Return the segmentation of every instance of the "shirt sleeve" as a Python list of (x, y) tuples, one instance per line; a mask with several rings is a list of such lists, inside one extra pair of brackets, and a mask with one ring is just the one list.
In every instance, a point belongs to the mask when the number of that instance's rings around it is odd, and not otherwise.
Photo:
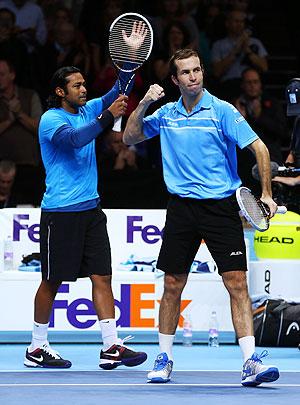
[(163, 107), (154, 112), (153, 114), (148, 116), (143, 119), (143, 133), (145, 137), (150, 139), (151, 138), (160, 134), (160, 126), (161, 118), (163, 111)]
[(44, 113), (40, 121), (38, 130), (39, 132), (39, 141), (40, 143), (51, 142), (54, 134), (58, 129), (65, 125), (69, 125), (69, 124), (66, 119), (55, 112), (56, 111), (49, 110), (45, 113)]
[(257, 54), (258, 56), (263, 57), (267, 57), (268, 55), (268, 53), (266, 49), (260, 40), (256, 38), (250, 38), (250, 49), (252, 45), (253, 47), (258, 49), (257, 50), (256, 52), (254, 50), (254, 53), (258, 53)]
[(55, 122), (57, 126), (53, 129), (49, 130), (49, 126), (43, 125), (43, 121), (40, 126), (40, 131), (45, 133), (45, 138), (49, 140), (58, 147), (63, 147), (80, 148), (88, 144), (93, 140), (101, 133), (111, 124), (113, 123), (113, 115), (109, 111), (105, 110), (99, 119), (95, 119), (83, 126), (78, 128), (74, 128), (63, 120), (52, 120), (53, 124)]
[(222, 114), (221, 124), (222, 130), (225, 136), (238, 145), (241, 150), (259, 138), (258, 136), (252, 129), (245, 119), (235, 107), (229, 103), (224, 102)]

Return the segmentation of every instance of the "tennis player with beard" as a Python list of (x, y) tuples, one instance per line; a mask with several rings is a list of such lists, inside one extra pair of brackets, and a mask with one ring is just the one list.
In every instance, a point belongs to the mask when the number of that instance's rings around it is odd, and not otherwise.
[(173, 364), (172, 346), (177, 325), (179, 320), (181, 295), (187, 281), (190, 268), (202, 239), (204, 239), (216, 263), (224, 284), (229, 293), (233, 323), (243, 357), (242, 385), (253, 386), (276, 380), (280, 374), (276, 367), (263, 365), (261, 360), (266, 354), (258, 355), (255, 350), (251, 303), (248, 293), (246, 274), (247, 266), (244, 238), (235, 191), (242, 184), (237, 172), (236, 147), (249, 147), (256, 156), (260, 174), (262, 191), (261, 200), (269, 206), (271, 218), (275, 213), (277, 206), (272, 198), (271, 189), (270, 161), (268, 150), (234, 106), (210, 94), (203, 86), (203, 70), (199, 56), (194, 50), (184, 49), (176, 52), (170, 59), (170, 71), (172, 80), (179, 88), (181, 96), (177, 102), (168, 103), (157, 110), (151, 115), (144, 118), (145, 113), (150, 104), (164, 96), (164, 90), (157, 84), (152, 85), (128, 120), (123, 137), (124, 142), (129, 146), (160, 134), (164, 179), (171, 196), (167, 209), (167, 215), (162, 244), (156, 268), (165, 271), (164, 290), (159, 313), (159, 337), (160, 353), (156, 359), (153, 370), (148, 375), (148, 382), (166, 382), (170, 380)]
[(42, 116), (39, 126), (39, 139), (42, 157), (46, 173), (46, 188), (41, 205), (40, 246), (42, 269), (42, 280), (35, 297), (34, 314), (34, 321), (31, 345), (27, 348), (24, 363), (27, 367), (62, 368), (71, 368), (71, 362), (62, 358), (48, 343), (48, 329), (50, 316), (56, 294), (62, 281), (74, 281), (81, 277), (89, 277), (92, 284), (92, 297), (95, 310), (98, 317), (102, 334), (103, 346), (100, 355), (100, 367), (109, 370), (121, 365), (134, 366), (143, 363), (147, 357), (146, 353), (133, 351), (126, 347), (121, 339), (117, 337), (114, 301), (111, 285), (111, 253), (106, 224), (106, 216), (100, 207), (100, 198), (97, 191), (98, 181), (95, 148), (95, 138), (114, 123), (114, 119), (124, 115), (127, 105), (127, 96), (119, 95), (118, 82), (105, 96), (88, 101), (85, 80), (77, 67), (63, 67), (54, 74), (51, 84), (51, 91), (48, 101), (48, 109)]

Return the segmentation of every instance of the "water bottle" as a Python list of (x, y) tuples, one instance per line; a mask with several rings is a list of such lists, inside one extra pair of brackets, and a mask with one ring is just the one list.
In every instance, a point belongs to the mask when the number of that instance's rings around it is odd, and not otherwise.
[(11, 236), (8, 236), (6, 240), (4, 242), (4, 270), (7, 271), (11, 271), (14, 269), (13, 256), (13, 244)]
[(219, 347), (219, 331), (217, 316), (216, 311), (212, 311), (211, 317), (209, 323), (209, 331), (208, 342), (208, 346), (213, 347)]
[(187, 314), (184, 319), (183, 326), (183, 338), (182, 343), (183, 341), (183, 346), (189, 347), (192, 346), (192, 327), (191, 318), (189, 314)]

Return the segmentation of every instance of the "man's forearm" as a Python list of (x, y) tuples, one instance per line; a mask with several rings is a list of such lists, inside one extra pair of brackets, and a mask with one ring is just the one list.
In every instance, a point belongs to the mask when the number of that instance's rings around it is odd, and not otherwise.
[(268, 195), (272, 196), (271, 181), (271, 177), (270, 158), (268, 150), (264, 144), (263, 144), (255, 151), (258, 167), (262, 191), (262, 195)]
[(275, 176), (273, 179), (273, 181), (277, 182), (290, 186), (295, 186), (300, 185), (300, 176), (294, 177), (296, 178), (290, 177), (283, 177)]
[(7, 119), (7, 120), (0, 122), (0, 134), (10, 127), (13, 123), (14, 121)]
[(248, 56), (252, 63), (255, 67), (260, 69), (262, 72), (266, 72), (268, 68), (268, 64), (266, 59), (265, 57), (261, 57), (258, 55), (252, 52), (248, 55)]
[(128, 145), (133, 145), (142, 141), (146, 138), (143, 133), (143, 120), (144, 116), (149, 104), (143, 100), (137, 105), (137, 107), (132, 113), (129, 118), (126, 125), (123, 136), (123, 142)]
[(272, 197), (271, 180), (271, 174), (270, 159), (269, 152), (267, 148), (263, 142), (259, 139), (252, 143), (249, 147), (255, 154), (258, 168), (261, 185), (262, 191), (262, 196), (267, 195)]
[(17, 115), (16, 114), (16, 119), (27, 129), (34, 134), (37, 134), (39, 119), (30, 117), (30, 116), (25, 113), (22, 112)]

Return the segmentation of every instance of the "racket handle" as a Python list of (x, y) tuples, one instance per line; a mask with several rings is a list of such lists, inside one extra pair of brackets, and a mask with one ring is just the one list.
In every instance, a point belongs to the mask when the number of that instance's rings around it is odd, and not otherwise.
[(119, 117), (115, 119), (114, 122), (113, 131), (117, 132), (121, 132), (121, 129), (122, 117)]
[(283, 206), (278, 206), (277, 209), (276, 214), (285, 214), (287, 211), (287, 207)]

